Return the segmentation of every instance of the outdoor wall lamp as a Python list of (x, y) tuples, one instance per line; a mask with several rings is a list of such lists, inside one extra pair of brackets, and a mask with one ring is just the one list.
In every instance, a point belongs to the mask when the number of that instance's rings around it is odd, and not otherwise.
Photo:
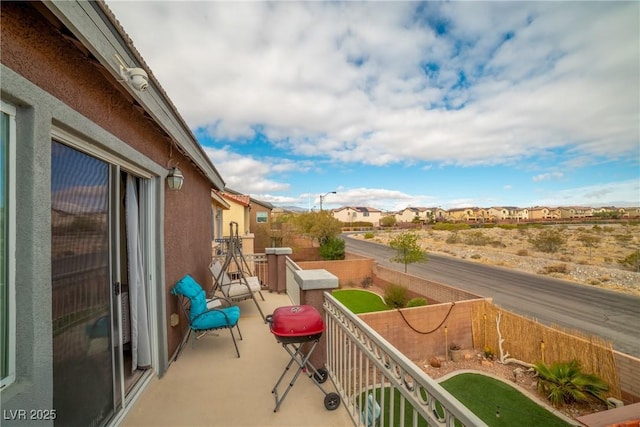
[(178, 167), (173, 167), (169, 172), (167, 176), (167, 181), (168, 187), (172, 190), (176, 191), (181, 189), (184, 181), (184, 177), (182, 173)]

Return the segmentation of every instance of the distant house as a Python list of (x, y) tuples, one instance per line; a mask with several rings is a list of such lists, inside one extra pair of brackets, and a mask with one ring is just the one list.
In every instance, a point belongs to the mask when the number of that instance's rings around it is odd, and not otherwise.
[(433, 209), (434, 215), (434, 220), (438, 222), (444, 221), (447, 219), (448, 215), (447, 211), (443, 209), (438, 207)]
[(507, 208), (501, 207), (492, 207), (487, 210), (489, 216), (491, 220), (496, 222), (505, 220), (509, 218), (509, 211)]
[(216, 193), (229, 205), (229, 209), (222, 210), (222, 225), (223, 233), (221, 239), (216, 243), (222, 244), (224, 240), (233, 237), (230, 233), (237, 233), (241, 240), (242, 250), (243, 253), (254, 253), (254, 235), (251, 231), (251, 222), (250, 218), (251, 206), (250, 196), (237, 193), (227, 190), (219, 191)]
[(363, 222), (370, 222), (374, 227), (378, 227), (380, 224), (380, 220), (382, 216), (382, 212), (381, 210), (369, 207), (349, 207), (351, 206), (334, 209), (331, 212), (334, 217), (344, 223), (350, 223), (362, 221)]
[(559, 207), (560, 213), (560, 218), (565, 219), (580, 219), (589, 218), (593, 216), (593, 208), (587, 207), (572, 206), (570, 207)]
[(447, 220), (457, 222), (468, 222), (475, 221), (476, 217), (475, 213), (478, 208), (469, 207), (467, 208), (459, 208), (449, 209), (447, 212)]
[(217, 191), (213, 190), (211, 191), (212, 213), (212, 242), (223, 238), (226, 231), (227, 235), (229, 231), (228, 225), (225, 229), (224, 224), (223, 211), (228, 210), (232, 207), (230, 205)]
[(626, 217), (631, 218), (640, 218), (640, 207), (629, 207), (624, 209), (625, 212), (624, 213)]
[(254, 248), (255, 253), (264, 253), (265, 248), (274, 246), (272, 240), (268, 233), (259, 232), (262, 230), (260, 229), (270, 230), (272, 221), (271, 214), (274, 207), (271, 203), (266, 202), (252, 198), (250, 198), (250, 228), (255, 237)]
[(510, 218), (511, 220), (520, 221), (525, 221), (529, 219), (529, 210), (530, 209), (526, 208), (511, 207), (510, 209), (509, 207)]
[(553, 218), (552, 212), (550, 208), (541, 206), (537, 206), (529, 208), (529, 219), (534, 221), (539, 220), (547, 220)]
[(397, 222), (399, 223), (406, 222), (412, 222), (416, 220), (423, 222), (429, 222), (435, 213), (433, 208), (419, 207), (408, 207), (394, 214)]
[[(0, 259), (0, 402), (4, 415), (32, 409), (55, 410), (55, 417), (36, 421), (43, 425), (68, 425), (116, 425), (154, 377), (163, 376), (185, 335), (187, 320), (173, 321), (180, 311), (177, 300), (169, 291), (187, 272), (208, 289), (212, 281), (208, 268), (216, 214), (227, 202), (212, 198), (212, 192), (224, 189), (224, 181), (104, 1), (35, 1), (27, 2), (2, 2), (0, 29), (0, 113), (3, 151), (0, 157), (1, 232)], [(2, 426), (30, 424), (26, 418), (3, 416)]]
[(593, 209), (593, 216), (605, 217), (614, 218), (631, 218), (638, 217), (638, 208), (628, 207), (629, 208), (619, 207), (615, 207), (611, 206), (609, 207), (602, 207)]

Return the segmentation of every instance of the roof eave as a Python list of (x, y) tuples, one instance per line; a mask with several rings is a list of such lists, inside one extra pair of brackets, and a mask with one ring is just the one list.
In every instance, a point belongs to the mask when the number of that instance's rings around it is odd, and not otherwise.
[(129, 66), (145, 69), (149, 77), (149, 84), (146, 91), (140, 92), (123, 83), (123, 87), (130, 95), (169, 136), (175, 144), (202, 172), (216, 189), (224, 189), (225, 183), (221, 176), (155, 77), (133, 45), (131, 40), (103, 0), (90, 2), (78, 1), (53, 0), (42, 2), (83, 44), (97, 60), (117, 81), (121, 80), (119, 63), (115, 55), (119, 55)]

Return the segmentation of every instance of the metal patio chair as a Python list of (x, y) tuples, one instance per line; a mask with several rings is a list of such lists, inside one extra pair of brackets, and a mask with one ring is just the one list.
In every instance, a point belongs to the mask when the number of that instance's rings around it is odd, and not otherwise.
[[(227, 328), (230, 332), (238, 358), (240, 355), (233, 329), (236, 328), (238, 332), (240, 341), (242, 337), (238, 323), (240, 316), (240, 310), (238, 306), (234, 305), (230, 305), (230, 301), (220, 297), (207, 300), (204, 289), (187, 273), (171, 290), (171, 294), (177, 296), (180, 302), (180, 305), (189, 323), (189, 330), (186, 338), (181, 344), (177, 354), (178, 356), (193, 331), (196, 335), (196, 340), (213, 331)], [(223, 307), (226, 302), (229, 306)]]

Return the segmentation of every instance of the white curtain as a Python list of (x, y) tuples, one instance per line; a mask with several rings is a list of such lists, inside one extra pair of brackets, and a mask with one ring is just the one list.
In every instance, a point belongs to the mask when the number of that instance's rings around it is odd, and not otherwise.
[(125, 201), (126, 209), (126, 220), (129, 284), (130, 313), (131, 323), (132, 367), (132, 372), (138, 368), (147, 368), (151, 366), (151, 355), (146, 292), (144, 278), (144, 270), (140, 234), (139, 205), (135, 178), (127, 174), (127, 181)]

